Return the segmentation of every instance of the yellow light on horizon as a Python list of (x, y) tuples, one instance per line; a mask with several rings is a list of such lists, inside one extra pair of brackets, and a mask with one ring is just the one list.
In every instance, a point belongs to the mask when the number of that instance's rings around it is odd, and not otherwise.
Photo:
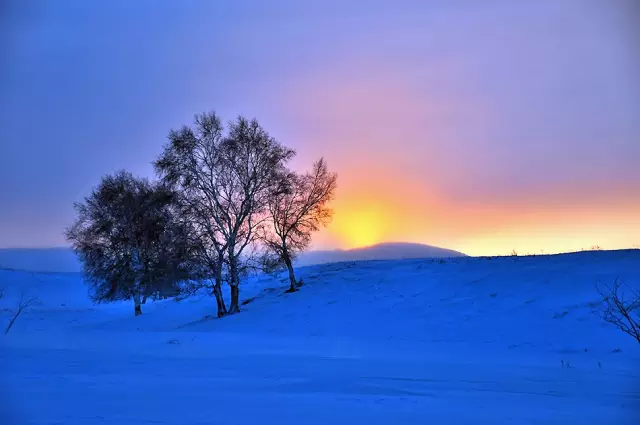
[(513, 205), (508, 209), (482, 207), (460, 208), (444, 206), (431, 197), (429, 205), (411, 204), (398, 197), (398, 193), (382, 189), (378, 198), (368, 193), (347, 193), (336, 202), (333, 221), (322, 235), (325, 249), (337, 248), (348, 249), (364, 247), (386, 242), (407, 242), (422, 243), (457, 250), (470, 255), (508, 255), (514, 250), (521, 255), (534, 254), (545, 254), (580, 251), (598, 246), (604, 249), (615, 249), (637, 247), (640, 235), (637, 204), (620, 205), (616, 208), (603, 207), (586, 210), (580, 207), (552, 206), (537, 208)]
[(373, 245), (381, 241), (382, 231), (385, 224), (385, 220), (378, 208), (370, 206), (358, 208), (353, 210), (349, 209), (336, 214), (335, 221), (331, 227), (333, 231), (340, 239), (345, 248), (355, 248)]

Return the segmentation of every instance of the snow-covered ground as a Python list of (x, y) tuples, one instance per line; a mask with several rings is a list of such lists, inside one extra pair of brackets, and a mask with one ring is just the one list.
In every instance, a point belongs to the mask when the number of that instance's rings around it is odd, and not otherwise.
[(9, 334), (0, 337), (1, 399), (0, 423), (9, 424), (406, 424), (640, 424), (640, 345), (598, 317), (595, 282), (608, 283), (616, 277), (635, 287), (640, 287), (640, 250), (608, 252), (590, 252), (553, 256), (387, 261), (333, 264), (303, 268), (299, 272), (305, 284), (299, 293), (285, 294), (286, 280), (258, 276), (242, 286), (241, 299), (250, 301), (239, 315), (214, 320), (216, 301), (203, 295), (178, 302), (170, 300), (143, 305), (143, 316), (134, 318), (131, 303), (92, 305), (79, 274), (47, 274), (0, 270), (0, 284), (6, 288), (0, 306), (3, 329), (22, 288), (40, 297), (41, 304), (22, 314)]

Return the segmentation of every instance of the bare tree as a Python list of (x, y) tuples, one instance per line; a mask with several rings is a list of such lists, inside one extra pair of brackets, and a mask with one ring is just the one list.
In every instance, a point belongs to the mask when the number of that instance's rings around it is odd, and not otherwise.
[(217, 203), (222, 214), (221, 226), (227, 245), (227, 257), (229, 268), (229, 283), (231, 294), (230, 313), (239, 312), (239, 290), (240, 278), (243, 267), (241, 263), (244, 250), (257, 238), (257, 230), (261, 228), (268, 218), (268, 201), (279, 183), (279, 177), (285, 173), (285, 163), (295, 155), (294, 151), (282, 145), (268, 134), (255, 119), (249, 121), (243, 117), (238, 117), (230, 126), (228, 135), (221, 144), (221, 159), (218, 178), (218, 192)]
[(196, 115), (193, 127), (184, 126), (181, 130), (172, 130), (169, 134), (169, 142), (154, 164), (156, 171), (163, 181), (179, 189), (180, 194), (179, 201), (183, 218), (190, 223), (190, 243), (194, 248), (196, 267), (201, 272), (199, 278), (183, 286), (183, 295), (190, 295), (202, 288), (208, 288), (215, 297), (217, 304), (217, 316), (222, 317), (228, 313), (222, 294), (223, 270), (227, 246), (222, 229), (224, 214), (218, 201), (218, 179), (220, 159), (220, 146), (223, 135), (223, 127), (220, 120), (214, 112)]
[[(263, 223), (267, 197), (276, 181), (276, 177), (284, 167), (284, 163), (294, 155), (293, 151), (282, 146), (265, 132), (256, 120), (249, 121), (242, 117), (231, 123), (226, 137), (220, 120), (214, 112), (196, 115), (194, 126), (170, 132), (169, 143), (154, 164), (157, 172), (164, 181), (180, 189), (184, 216), (192, 225), (192, 244), (197, 247), (199, 265), (204, 272), (200, 284), (191, 286), (190, 290), (195, 290), (213, 278), (212, 288), (218, 304), (218, 316), (239, 311), (239, 285), (242, 268), (242, 256), (245, 249), (255, 238), (255, 230)], [(225, 269), (231, 292), (231, 303), (228, 311), (223, 301), (221, 288)]]
[(27, 295), (25, 291), (21, 291), (21, 292), (19, 301), (14, 312), (14, 315), (10, 321), (5, 331), (6, 335), (10, 330), (15, 322), (22, 312), (37, 304), (39, 301), (37, 297)]
[(301, 175), (291, 172), (281, 176), (281, 184), (277, 191), (270, 196), (268, 204), (271, 221), (271, 226), (265, 233), (263, 240), (266, 246), (275, 257), (276, 262), (282, 262), (288, 269), (290, 285), (288, 292), (293, 292), (297, 290), (298, 283), (295, 277), (293, 265), (293, 259), (302, 251), (308, 248), (311, 241), (311, 234), (327, 224), (332, 216), (332, 211), (327, 204), (333, 199), (337, 183), (337, 175), (328, 171), (326, 161), (322, 158), (313, 164), (311, 172)]
[(598, 293), (602, 296), (603, 306), (601, 312), (604, 320), (614, 325), (627, 334), (633, 337), (640, 343), (640, 293), (626, 286), (626, 295), (622, 289), (623, 283), (616, 278), (612, 285), (597, 286)]

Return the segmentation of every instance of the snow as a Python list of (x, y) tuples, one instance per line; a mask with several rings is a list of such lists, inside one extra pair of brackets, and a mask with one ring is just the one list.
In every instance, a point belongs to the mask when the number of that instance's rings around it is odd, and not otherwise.
[(20, 317), (9, 334), (0, 337), (0, 361), (2, 373), (0, 416), (6, 424), (351, 424), (635, 424), (640, 423), (640, 344), (598, 318), (596, 282), (608, 283), (617, 277), (633, 287), (640, 288), (640, 250), (626, 250), (529, 257), (471, 258), (356, 262), (307, 267), (298, 270), (305, 283), (299, 292), (286, 295), (287, 279), (258, 276), (242, 285), (241, 300), (254, 299), (237, 315), (215, 320), (215, 299), (202, 295), (178, 302), (167, 300), (143, 305), (143, 316), (133, 317), (132, 302), (92, 305), (79, 274), (47, 274), (0, 270), (0, 280), (5, 287), (5, 298), (0, 300), (1, 324), (6, 325), (21, 288), (39, 296), (41, 303)]

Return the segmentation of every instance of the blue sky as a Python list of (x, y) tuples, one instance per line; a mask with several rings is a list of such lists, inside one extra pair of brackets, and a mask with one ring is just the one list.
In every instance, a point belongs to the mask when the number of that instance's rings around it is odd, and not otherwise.
[(304, 168), (322, 154), (340, 177), (334, 224), (315, 239), (318, 247), (352, 246), (389, 240), (433, 243), (472, 253), (531, 249), (565, 250), (589, 244), (623, 248), (640, 242), (640, 104), (638, 10), (633, 1), (557, 1), (523, 2), (499, 1), (300, 2), (294, 1), (134, 1), (10, 1), (2, 14), (3, 68), (0, 80), (0, 182), (0, 246), (64, 246), (63, 229), (74, 220), (72, 202), (81, 200), (104, 174), (124, 168), (141, 175), (153, 176), (150, 163), (159, 152), (170, 129), (189, 123), (195, 113), (213, 109), (228, 120), (239, 114), (258, 117), (271, 134), (299, 151), (294, 166)]

